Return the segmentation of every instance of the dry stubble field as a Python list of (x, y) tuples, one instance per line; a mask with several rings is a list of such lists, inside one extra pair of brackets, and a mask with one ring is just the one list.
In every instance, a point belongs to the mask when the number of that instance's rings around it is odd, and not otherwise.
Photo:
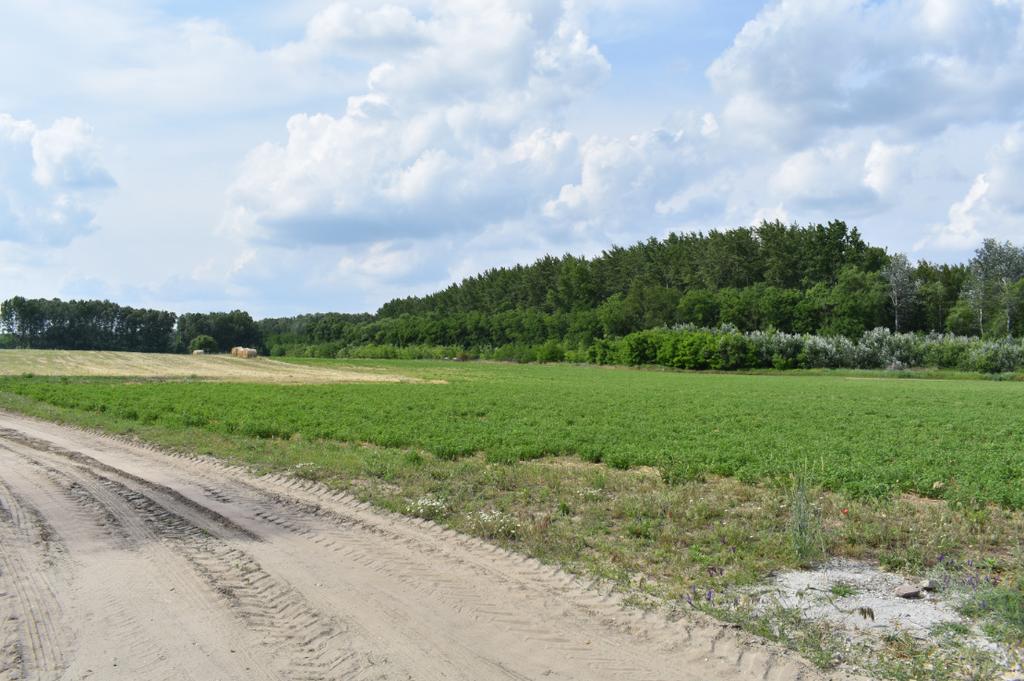
[(280, 383), (313, 384), (343, 382), (400, 382), (417, 380), (410, 377), (371, 369), (357, 370), (333, 367), (313, 367), (285, 363), (262, 357), (243, 361), (228, 355), (185, 355), (98, 351), (18, 350), (0, 353), (0, 376), (18, 376), (29, 374), (37, 376), (132, 377), (155, 379), (185, 379), (255, 383)]

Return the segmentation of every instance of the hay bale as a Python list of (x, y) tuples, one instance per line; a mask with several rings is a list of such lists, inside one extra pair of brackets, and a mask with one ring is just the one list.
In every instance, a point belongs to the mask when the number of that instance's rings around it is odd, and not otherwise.
[(231, 349), (231, 355), (240, 358), (254, 358), (258, 356), (257, 350), (252, 348), (246, 348), (238, 346)]
[(206, 354), (205, 350), (199, 349), (192, 351), (192, 355), (204, 355)]

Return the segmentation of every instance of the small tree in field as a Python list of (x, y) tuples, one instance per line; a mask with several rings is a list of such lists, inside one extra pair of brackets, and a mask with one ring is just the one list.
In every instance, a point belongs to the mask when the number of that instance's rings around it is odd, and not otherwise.
[(882, 274), (888, 284), (888, 292), (894, 315), (894, 331), (900, 332), (901, 313), (910, 308), (917, 293), (917, 282), (914, 278), (914, 271), (907, 258), (903, 253), (897, 253), (892, 256), (888, 265), (883, 269)]
[(216, 353), (219, 349), (215, 339), (208, 335), (199, 335), (193, 338), (188, 347), (190, 353), (200, 350), (209, 353)]

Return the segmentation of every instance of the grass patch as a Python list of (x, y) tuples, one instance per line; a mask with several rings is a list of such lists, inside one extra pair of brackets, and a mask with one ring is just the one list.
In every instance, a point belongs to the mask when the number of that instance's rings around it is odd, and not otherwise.
[(832, 596), (839, 598), (844, 598), (856, 595), (858, 593), (858, 589), (853, 585), (843, 582), (839, 582), (832, 585), (829, 590)]

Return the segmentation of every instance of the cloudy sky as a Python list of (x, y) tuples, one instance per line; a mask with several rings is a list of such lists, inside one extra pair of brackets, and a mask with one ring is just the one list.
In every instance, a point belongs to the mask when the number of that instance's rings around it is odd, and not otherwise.
[(768, 217), (803, 223), (839, 218), (858, 226), (870, 242), (935, 261), (962, 261), (985, 236), (1024, 242), (1024, 0), (547, 0), (294, 0), (290, 1), (0, 0), (0, 296), (95, 297), (180, 311), (245, 308), (260, 316), (331, 310), (368, 311), (394, 296), (428, 292), (488, 267), (529, 261), (547, 252), (595, 255), (606, 247), (679, 231), (750, 225)]

